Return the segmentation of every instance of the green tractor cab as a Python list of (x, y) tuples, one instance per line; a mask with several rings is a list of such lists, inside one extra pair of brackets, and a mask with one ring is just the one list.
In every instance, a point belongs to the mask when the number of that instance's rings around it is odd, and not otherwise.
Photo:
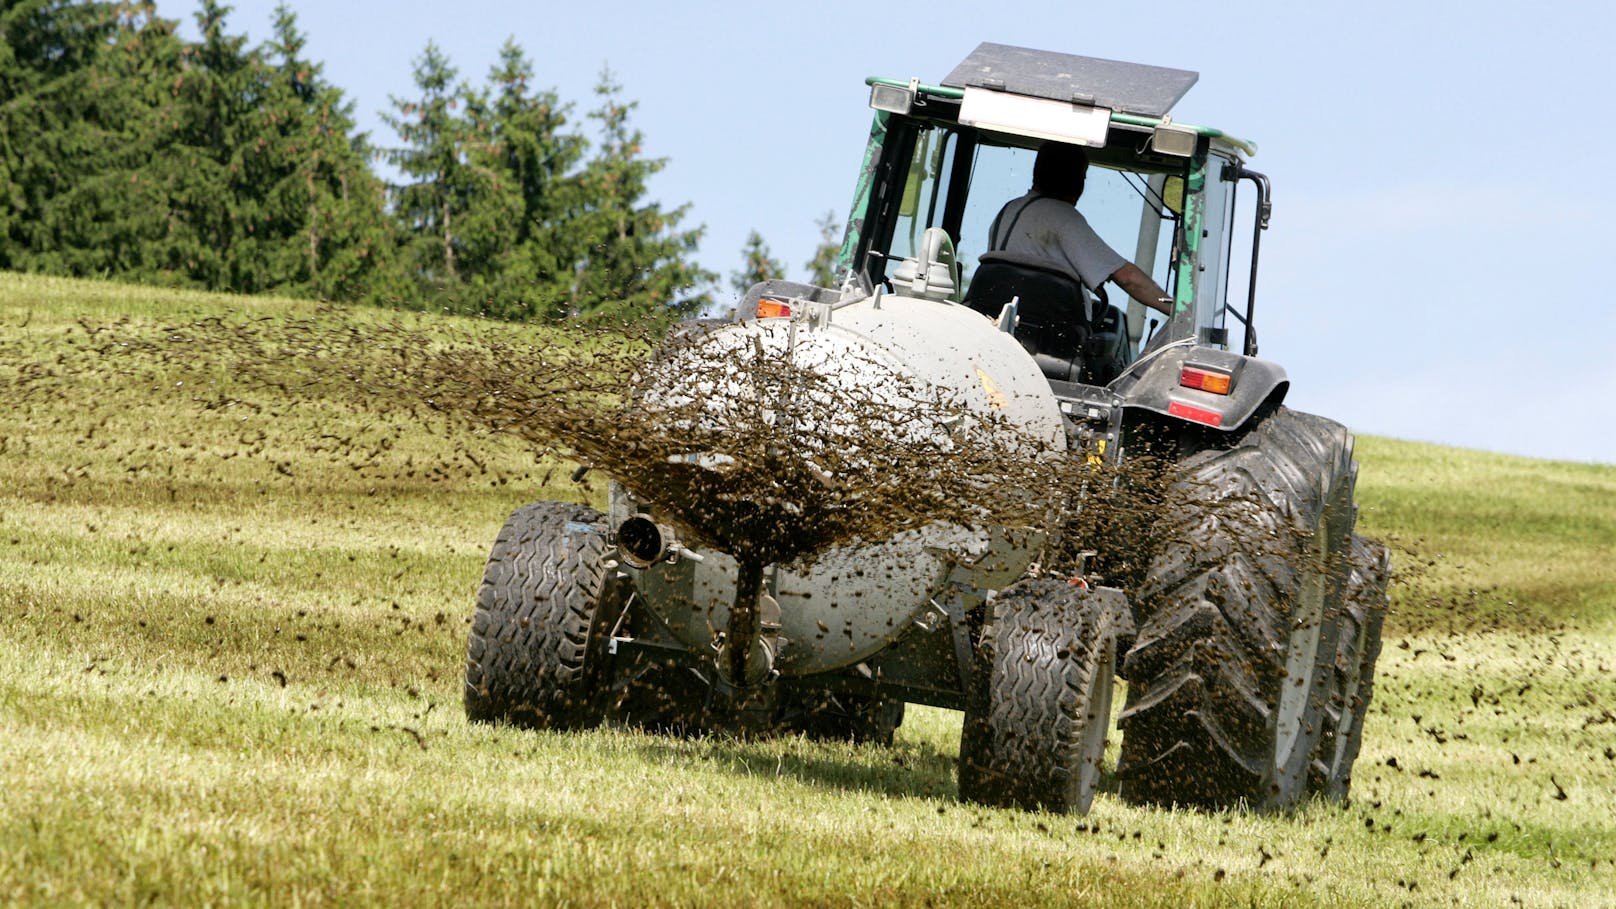
[[(871, 77), (870, 104), (876, 111), (840, 259), (843, 274), (876, 285), (912, 287), (916, 264), (931, 265), (924, 239), (933, 227), (947, 236), (941, 252), (957, 277), (942, 297), (996, 316), (1006, 301), (973, 292), (992, 221), (1005, 203), (1028, 190), (1038, 147), (1051, 140), (1086, 147), (1092, 164), (1079, 208), (1102, 238), (1170, 293), (1171, 319), (1114, 289), (1080, 342), (1034, 352), (1047, 376), (1060, 383), (1107, 385), (1124, 378), (1130, 405), (1227, 431), (1239, 428), (1260, 406), (1277, 406), (1289, 385), (1281, 368), (1265, 361), (1250, 369), (1258, 348), (1252, 324), (1260, 235), (1269, 222), (1269, 182), (1245, 165), (1256, 146), (1215, 129), (1175, 123), (1168, 112), (1199, 78), (1194, 72), (983, 43), (938, 85)], [(1247, 287), (1229, 287), (1237, 192), (1243, 182), (1255, 195)], [(1146, 351), (1170, 350), (1174, 367), (1196, 359), (1196, 375), (1212, 374), (1212, 385), (1177, 385), (1175, 370), (1130, 370)], [(1014, 330), (1030, 349), (1037, 347), (1036, 327), (1018, 323)], [(1230, 304), (1231, 293), (1244, 289), (1243, 306)]]

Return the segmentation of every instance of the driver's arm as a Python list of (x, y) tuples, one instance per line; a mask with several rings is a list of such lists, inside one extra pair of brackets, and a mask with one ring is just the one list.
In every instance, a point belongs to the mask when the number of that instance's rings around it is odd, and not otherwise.
[(1144, 272), (1131, 262), (1126, 262), (1111, 275), (1110, 279), (1136, 300), (1169, 316), (1173, 315), (1169, 295), (1163, 290)]

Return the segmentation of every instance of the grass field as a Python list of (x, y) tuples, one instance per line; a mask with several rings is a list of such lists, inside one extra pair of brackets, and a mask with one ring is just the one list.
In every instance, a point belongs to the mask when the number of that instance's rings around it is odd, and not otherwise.
[(312, 311), (308, 304), (187, 294), (0, 274), (0, 747), (0, 903), (34, 905), (1066, 906), (1616, 906), (1616, 468), (1550, 463), (1371, 438), (1359, 439), (1361, 530), (1392, 541), (1399, 575), (1351, 805), (1311, 805), (1288, 817), (1179, 812), (1130, 806), (1103, 790), (1086, 818), (978, 809), (954, 801), (958, 714), (913, 707), (893, 749), (784, 740), (674, 739), (618, 730), (556, 735), (468, 725), (459, 707), (465, 636), (485, 553), (507, 512), (534, 498), (603, 499), (602, 485), (573, 485), (562, 470), (509, 440), (425, 433), (404, 413), (377, 416), (314, 396), (205, 407), (206, 392), (140, 376), (70, 369), (83, 327), (129, 317), (129, 333), (220, 311), (279, 318)]

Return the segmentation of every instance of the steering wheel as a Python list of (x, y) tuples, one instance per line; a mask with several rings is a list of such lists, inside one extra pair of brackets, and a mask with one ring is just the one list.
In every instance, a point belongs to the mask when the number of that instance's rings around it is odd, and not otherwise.
[(1098, 330), (1102, 325), (1110, 309), (1108, 294), (1103, 284), (1091, 290), (1096, 304), (1091, 313), (1090, 324), (1093, 329)]

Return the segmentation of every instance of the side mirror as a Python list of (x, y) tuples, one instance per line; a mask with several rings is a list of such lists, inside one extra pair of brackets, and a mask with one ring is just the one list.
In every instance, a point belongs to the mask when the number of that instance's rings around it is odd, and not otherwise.
[(923, 234), (918, 257), (906, 258), (893, 273), (893, 280), (898, 288), (914, 296), (941, 301), (949, 300), (956, 294), (958, 286), (958, 265), (952, 240), (942, 228), (927, 228)]

